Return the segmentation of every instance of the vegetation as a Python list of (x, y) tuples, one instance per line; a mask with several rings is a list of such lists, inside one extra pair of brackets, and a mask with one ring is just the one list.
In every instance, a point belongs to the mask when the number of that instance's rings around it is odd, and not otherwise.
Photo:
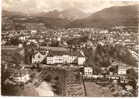
[(85, 64), (85, 65), (90, 66), (95, 66), (93, 67), (97, 69), (99, 67), (109, 67), (107, 66), (111, 65), (111, 60), (114, 59), (118, 60), (126, 64), (131, 65), (134, 67), (135, 66), (137, 66), (136, 60), (135, 60), (126, 48), (120, 45), (117, 45), (113, 47), (112, 45), (105, 45), (103, 46), (98, 44), (95, 50), (91, 49), (93, 48), (85, 49), (84, 51), (87, 58), (87, 60)]

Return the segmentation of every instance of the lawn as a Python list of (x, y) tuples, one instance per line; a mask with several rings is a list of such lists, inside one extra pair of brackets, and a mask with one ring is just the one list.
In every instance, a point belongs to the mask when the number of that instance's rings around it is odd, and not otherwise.
[(112, 93), (110, 91), (108, 87), (104, 87), (99, 85), (94, 82), (85, 82), (85, 86), (87, 95), (89, 97), (112, 97)]

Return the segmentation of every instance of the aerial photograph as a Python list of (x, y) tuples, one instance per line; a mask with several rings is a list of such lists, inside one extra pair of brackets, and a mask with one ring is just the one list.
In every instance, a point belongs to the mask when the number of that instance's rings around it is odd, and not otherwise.
[(139, 1), (130, 2), (132, 1), (100, 0), (2, 0), (1, 23), (1, 76), (1, 96), (35, 96), (64, 97), (138, 97), (138, 88), (139, 84), (138, 80), (139, 48)]

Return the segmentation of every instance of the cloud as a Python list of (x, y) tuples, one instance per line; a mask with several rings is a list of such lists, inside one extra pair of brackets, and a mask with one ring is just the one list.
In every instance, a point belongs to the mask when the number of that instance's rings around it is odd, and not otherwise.
[(82, 10), (86, 12), (95, 12), (104, 8), (117, 5), (124, 5), (131, 4), (131, 2), (122, 2), (118, 1), (118, 2), (110, 0), (3, 0), (2, 4), (2, 8), (7, 10), (18, 11), (29, 13), (35, 13), (39, 12), (52, 10), (55, 9), (62, 10), (70, 8), (77, 8)]

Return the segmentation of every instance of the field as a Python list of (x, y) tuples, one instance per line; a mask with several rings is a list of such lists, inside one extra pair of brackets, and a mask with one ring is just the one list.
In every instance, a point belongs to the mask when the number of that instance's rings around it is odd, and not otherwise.
[(79, 76), (79, 72), (76, 70), (69, 70), (71, 71), (67, 71), (65, 75), (65, 96), (85, 96), (85, 92), (83, 84), (83, 81), (80, 75)]
[(95, 84), (97, 83), (91, 82), (85, 82), (86, 92), (88, 97), (112, 97), (112, 93), (110, 91), (108, 87), (103, 87), (99, 85)]

